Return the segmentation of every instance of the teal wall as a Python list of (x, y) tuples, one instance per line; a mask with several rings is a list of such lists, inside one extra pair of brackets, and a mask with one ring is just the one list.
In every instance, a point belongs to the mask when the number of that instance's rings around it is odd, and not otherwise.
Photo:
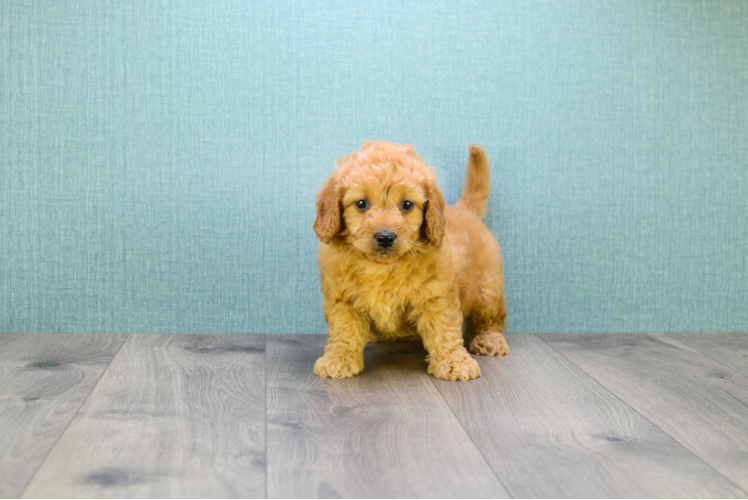
[(414, 143), (429, 164), (436, 166), (448, 201), (458, 198), (469, 144), (484, 145), (493, 160), (493, 193), (487, 222), (503, 246), (511, 332), (741, 331), (748, 327), (748, 1), (573, 0), (513, 0), (505, 2), (329, 2), (78, 1), (10, 0), (0, 3), (0, 332), (325, 332), (315, 257), (313, 197), (340, 155), (356, 150), (366, 138)]

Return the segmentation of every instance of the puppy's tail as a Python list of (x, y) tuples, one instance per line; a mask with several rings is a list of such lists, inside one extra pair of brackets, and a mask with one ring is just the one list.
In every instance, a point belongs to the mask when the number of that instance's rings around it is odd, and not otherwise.
[(489, 161), (485, 151), (476, 145), (472, 145), (470, 149), (469, 162), (468, 160), (466, 179), (461, 198), (458, 201), (455, 206), (463, 208), (476, 215), (479, 219), (483, 219), (487, 213), (487, 203), (490, 193), (490, 176)]

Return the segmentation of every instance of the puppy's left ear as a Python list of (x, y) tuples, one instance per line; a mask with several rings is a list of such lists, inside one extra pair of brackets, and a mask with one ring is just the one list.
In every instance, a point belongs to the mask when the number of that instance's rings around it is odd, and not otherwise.
[(436, 247), (440, 247), (446, 230), (446, 223), (444, 215), (444, 211), (446, 204), (442, 191), (434, 182), (427, 186), (426, 191), (427, 201), (423, 224), (423, 231), (429, 243)]
[(329, 244), (341, 228), (341, 216), (340, 209), (341, 195), (338, 183), (334, 173), (323, 185), (321, 190), (317, 196), (317, 216), (313, 228), (320, 241), (324, 243)]

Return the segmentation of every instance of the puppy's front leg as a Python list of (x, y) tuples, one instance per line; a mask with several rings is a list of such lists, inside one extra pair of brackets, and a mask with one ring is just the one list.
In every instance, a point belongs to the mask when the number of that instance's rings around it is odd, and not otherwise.
[(321, 377), (336, 378), (348, 378), (359, 374), (364, 368), (363, 352), (369, 332), (370, 326), (366, 317), (357, 312), (349, 305), (339, 301), (329, 304), (323, 304), (328, 322), (328, 328), (329, 338), (322, 357), (316, 361), (313, 373)]
[(459, 308), (458, 299), (451, 297), (441, 297), (431, 301), (414, 311), (418, 314), (416, 321), (416, 327), (423, 341), (424, 346), (429, 354), (428, 358), (429, 362), (427, 372), (438, 379), (454, 381), (458, 380), (465, 381), (480, 377), (480, 368), (478, 364), (469, 354), (463, 346), (462, 327), (463, 318)]

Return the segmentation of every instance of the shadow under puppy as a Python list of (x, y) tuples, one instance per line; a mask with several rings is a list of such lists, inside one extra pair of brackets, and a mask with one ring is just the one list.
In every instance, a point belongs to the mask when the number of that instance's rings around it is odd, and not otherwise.
[(490, 356), (505, 355), (510, 351), (504, 337), (506, 311), (500, 250), (495, 238), (480, 220), (486, 215), (490, 186), (489, 162), (485, 152), (475, 145), (470, 148), (466, 182), (460, 200), (452, 207), (447, 207), (433, 167), (427, 167), (411, 146), (381, 142), (366, 142), (359, 151), (339, 160), (335, 171), (324, 184), (318, 196), (314, 229), (320, 240), (319, 262), (325, 319), (328, 323), (329, 339), (323, 355), (315, 364), (314, 373), (320, 377), (345, 378), (359, 374), (364, 368), (363, 350), (368, 342), (420, 337), (428, 354), (428, 373), (439, 379), (466, 381), (480, 376), (480, 367), (464, 348), (462, 326), (466, 320), (466, 339), (469, 352)]

